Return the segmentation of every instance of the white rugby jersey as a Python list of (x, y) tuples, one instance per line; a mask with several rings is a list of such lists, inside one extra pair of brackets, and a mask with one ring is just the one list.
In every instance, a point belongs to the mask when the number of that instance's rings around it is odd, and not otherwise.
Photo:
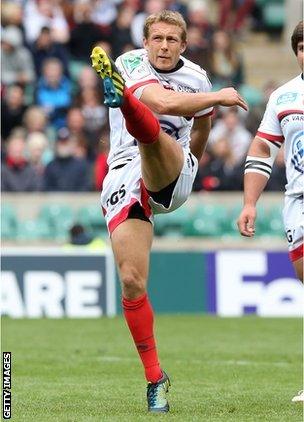
[(263, 119), (258, 130), (257, 135), (270, 141), (279, 148), (284, 142), (284, 149), (287, 181), (286, 190), (286, 195), (293, 196), (298, 196), (303, 194), (303, 176), (304, 134), (304, 118), (303, 114), (304, 104), (304, 83), (301, 74), (280, 87), (272, 93), (269, 99)]
[[(195, 93), (196, 92), (209, 92), (211, 89), (211, 84), (205, 71), (197, 65), (185, 58), (181, 56), (179, 63), (173, 71), (156, 71), (150, 63), (145, 49), (137, 49), (123, 54), (117, 58), (116, 64), (126, 82), (126, 85), (139, 100), (143, 91), (148, 84), (155, 83), (160, 83), (167, 89), (179, 92)], [(112, 108), (109, 112), (111, 129), (110, 136), (111, 147), (108, 159), (108, 164), (113, 167), (119, 160), (131, 157), (139, 154), (138, 150), (137, 141), (127, 132), (122, 112), (117, 108)], [(210, 115), (212, 114), (213, 108), (208, 108), (197, 113), (192, 117), (188, 117), (165, 115), (156, 115), (163, 130), (176, 140), (184, 147), (189, 146), (191, 128), (193, 124), (193, 118)]]

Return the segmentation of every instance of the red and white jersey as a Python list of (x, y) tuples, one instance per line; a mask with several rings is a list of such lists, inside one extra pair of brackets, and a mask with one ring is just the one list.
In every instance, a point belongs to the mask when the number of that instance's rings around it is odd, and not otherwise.
[[(147, 52), (145, 49), (136, 49), (117, 57), (116, 64), (126, 82), (126, 85), (139, 100), (147, 84), (156, 83), (162, 84), (164, 88), (178, 92), (192, 93), (201, 92), (209, 92), (211, 89), (211, 84), (205, 71), (197, 65), (182, 56), (175, 69), (171, 71), (161, 71), (154, 69), (148, 59)], [(112, 167), (127, 158), (133, 157), (139, 153), (138, 149), (137, 142), (128, 132), (126, 128), (124, 119), (120, 109), (110, 109), (109, 113), (111, 130), (110, 137), (111, 146), (108, 161), (109, 166)], [(188, 147), (190, 140), (190, 134), (193, 123), (193, 119), (212, 114), (213, 108), (208, 108), (197, 113), (192, 117), (188, 117), (165, 115), (156, 115), (163, 130), (176, 140), (184, 147)]]
[(304, 185), (303, 174), (304, 170), (303, 166), (304, 154), (304, 118), (303, 114), (304, 104), (304, 83), (301, 74), (280, 87), (271, 94), (267, 106), (263, 119), (258, 130), (257, 135), (270, 141), (279, 148), (284, 143), (284, 151), (285, 157), (287, 182), (286, 189), (286, 195), (293, 196), (298, 196), (303, 194), (303, 189)]

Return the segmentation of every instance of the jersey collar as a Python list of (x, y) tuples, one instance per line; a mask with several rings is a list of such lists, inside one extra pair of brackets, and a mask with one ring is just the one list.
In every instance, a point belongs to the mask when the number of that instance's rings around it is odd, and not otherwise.
[(181, 68), (184, 64), (183, 60), (180, 58), (178, 62), (174, 68), (170, 70), (161, 70), (153, 66), (152, 66), (156, 71), (158, 73), (166, 74), (175, 72)]

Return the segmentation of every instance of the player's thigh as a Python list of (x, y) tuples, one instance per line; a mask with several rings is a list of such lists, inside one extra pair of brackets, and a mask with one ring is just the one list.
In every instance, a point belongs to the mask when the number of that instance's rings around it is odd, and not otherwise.
[(293, 262), (293, 265), (298, 278), (303, 284), (303, 258), (301, 258)]
[(149, 264), (149, 257), (152, 243), (153, 233), (152, 223), (137, 219), (127, 219), (116, 227), (111, 236), (112, 247), (114, 255), (120, 274), (121, 280), (123, 280), (127, 277), (132, 276), (141, 280), (144, 284), (148, 278)]
[(161, 131), (158, 142), (148, 145), (140, 144), (139, 149), (141, 157), (141, 163), (143, 179), (147, 188), (152, 191), (158, 191), (167, 186), (177, 178), (183, 166), (184, 159), (183, 154), (183, 150), (181, 146), (178, 142), (163, 131)]
[(292, 197), (286, 197), (283, 212), (284, 223), (285, 227), (285, 231), (288, 243), (289, 255), (294, 267), (297, 274), (301, 281), (303, 280), (303, 237), (304, 233), (303, 226), (302, 202), (302, 198)]

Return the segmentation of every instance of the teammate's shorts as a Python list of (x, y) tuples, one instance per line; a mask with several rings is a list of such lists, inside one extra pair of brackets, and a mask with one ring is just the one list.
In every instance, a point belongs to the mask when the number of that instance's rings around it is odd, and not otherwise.
[(285, 203), (283, 211), (283, 216), (285, 228), (286, 236), (288, 241), (289, 249), (289, 254), (291, 261), (295, 261), (303, 257), (303, 250), (304, 218), (303, 201), (303, 197), (297, 197), (285, 196)]
[(167, 213), (173, 211), (181, 206), (188, 198), (192, 190), (192, 186), (198, 169), (198, 163), (196, 158), (190, 151), (190, 149), (183, 149), (184, 155), (184, 164), (180, 174), (171, 193), (171, 197), (167, 199), (168, 206), (167, 207), (155, 201), (150, 195), (145, 187), (142, 177), (141, 170), (141, 159), (139, 154), (125, 164), (120, 165), (116, 168), (110, 169), (103, 183), (103, 189), (101, 195), (101, 203), (104, 215), (106, 220), (109, 233), (111, 234), (117, 226), (128, 218), (131, 207), (138, 202), (143, 210), (145, 217), (153, 224), (153, 214)]

